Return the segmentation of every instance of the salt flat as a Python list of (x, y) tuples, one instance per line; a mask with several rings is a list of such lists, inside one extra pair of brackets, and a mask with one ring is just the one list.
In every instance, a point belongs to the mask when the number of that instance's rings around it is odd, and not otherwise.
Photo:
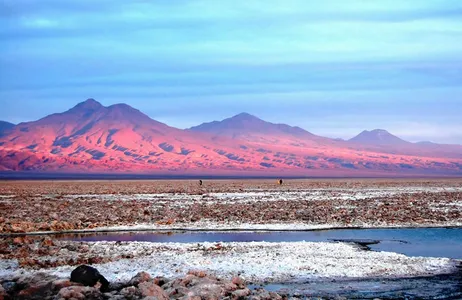
[[(108, 262), (94, 265), (112, 281), (126, 281), (133, 277), (140, 269), (155, 275), (172, 278), (180, 276), (191, 270), (200, 270), (226, 279), (238, 275), (252, 282), (274, 282), (297, 281), (320, 278), (362, 278), (369, 277), (391, 278), (425, 276), (454, 272), (456, 265), (455, 261), (445, 258), (434, 258), (412, 257), (389, 252), (375, 252), (361, 250), (351, 244), (339, 243), (286, 242), (278, 243), (257, 242), (207, 243), (191, 243), (187, 244), (169, 243), (147, 243), (133, 242), (118, 244), (111, 242), (98, 242), (90, 244), (87, 255), (112, 260)], [(64, 278), (73, 270), (72, 265), (41, 270)], [(32, 271), (26, 271), (13, 264), (9, 270), (3, 270), (0, 276), (16, 277)], [(75, 257), (75, 253), (64, 247), (56, 254), (62, 259)], [(128, 255), (132, 257), (129, 259), (117, 259)], [(51, 258), (42, 256), (42, 261)]]

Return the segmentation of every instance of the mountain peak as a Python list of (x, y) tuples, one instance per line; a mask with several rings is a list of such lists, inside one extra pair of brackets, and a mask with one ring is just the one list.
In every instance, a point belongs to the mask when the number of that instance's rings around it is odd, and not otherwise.
[[(57, 115), (61, 115), (63, 114), (66, 116), (76, 116), (83, 117), (87, 118), (101, 110), (105, 108), (102, 104), (91, 98), (90, 98), (85, 101), (79, 103), (69, 110), (63, 113)], [(47, 118), (46, 116), (45, 119)]]
[(239, 133), (246, 132), (258, 129), (262, 129), (271, 124), (262, 120), (257, 117), (245, 112), (243, 112), (231, 117), (225, 119), (221, 121), (215, 121), (207, 123), (202, 124), (197, 126), (192, 127), (189, 129), (195, 131), (206, 132), (216, 134), (229, 134), (234, 135)]
[(108, 106), (108, 109), (112, 110), (127, 111), (140, 111), (127, 104), (121, 103), (117, 103), (119, 104), (115, 104)]
[(94, 111), (104, 107), (102, 104), (92, 98), (87, 99), (87, 100), (76, 105), (72, 110), (79, 110)]
[(373, 134), (383, 135), (386, 134), (390, 134), (391, 136), (390, 132), (386, 131), (388, 130), (382, 129), (373, 129), (375, 130), (367, 131), (366, 129), (366, 132), (369, 132)]
[(377, 145), (397, 145), (410, 143), (403, 140), (396, 136), (395, 136), (386, 130), (382, 129), (375, 129), (370, 131), (366, 130), (363, 131), (358, 135), (349, 140), (349, 141), (362, 144)]
[(230, 118), (230, 119), (247, 120), (254, 120), (256, 119), (260, 120), (259, 118), (255, 116), (245, 112), (242, 112)]
[(115, 104), (107, 107), (109, 114), (115, 116), (119, 116), (123, 118), (132, 118), (138, 120), (136, 121), (140, 121), (146, 119), (152, 120), (149, 117), (137, 109), (129, 105), (122, 103), (118, 103), (120, 104)]
[(265, 121), (255, 116), (245, 112), (243, 112), (232, 117), (223, 120), (206, 123), (190, 128), (193, 131), (205, 132), (210, 134), (235, 137), (242, 136), (252, 136), (260, 138), (263, 135), (272, 135), (280, 138), (290, 136), (305, 139), (307, 138), (312, 139), (314, 135), (299, 127), (294, 127), (284, 124), (276, 124)]

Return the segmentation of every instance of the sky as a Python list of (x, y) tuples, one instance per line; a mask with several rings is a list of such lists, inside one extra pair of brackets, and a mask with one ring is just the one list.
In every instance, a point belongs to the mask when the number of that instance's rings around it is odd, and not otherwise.
[(268, 121), (299, 126), (313, 133), (330, 137), (350, 138), (363, 130), (381, 128), (410, 141), (428, 141), (462, 144), (462, 0), (323, 0), (242, 0), (232, 1), (198, 0), (143, 1), (139, 0), (0, 0), (0, 119), (15, 123), (34, 120), (52, 113), (64, 111), (88, 98), (93, 98), (105, 105), (127, 103), (157, 120), (179, 128), (187, 128), (207, 121), (220, 120), (242, 112), (248, 112)]

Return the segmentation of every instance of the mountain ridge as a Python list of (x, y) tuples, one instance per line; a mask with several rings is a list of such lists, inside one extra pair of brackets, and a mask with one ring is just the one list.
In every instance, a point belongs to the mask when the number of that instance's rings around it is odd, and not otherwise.
[(1, 121), (0, 119), (0, 136), (5, 132), (11, 129), (15, 126), (15, 124), (5, 121)]
[[(462, 174), (462, 146), (420, 145), (404, 141), (383, 130), (372, 131), (372, 142), (344, 141), (331, 139), (315, 135), (297, 126), (270, 123), (248, 113), (242, 113), (223, 120), (204, 123), (185, 130), (176, 128), (152, 119), (140, 111), (124, 103), (106, 106), (91, 98), (63, 112), (49, 115), (36, 121), (21, 123), (11, 128), (0, 139), (0, 170), (40, 172), (66, 171), (87, 172), (121, 172), (193, 174), (210, 173), (219, 175), (228, 174), (274, 174), (322, 176), (340, 174), (375, 176), (382, 174)], [(370, 137), (371, 133), (367, 130), (362, 136)]]
[(218, 136), (227, 136), (235, 139), (244, 138), (250, 141), (255, 141), (257, 137), (261, 137), (263, 135), (286, 135), (293, 138), (301, 138), (314, 140), (319, 139), (329, 139), (314, 135), (310, 132), (299, 127), (280, 123), (273, 123), (265, 121), (255, 116), (245, 112), (244, 112), (219, 121), (206, 122), (188, 129), (187, 130), (206, 133)]

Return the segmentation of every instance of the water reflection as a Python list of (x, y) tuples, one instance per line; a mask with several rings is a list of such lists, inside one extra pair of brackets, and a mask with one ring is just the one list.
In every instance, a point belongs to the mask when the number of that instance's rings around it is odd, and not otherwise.
[(191, 231), (131, 232), (86, 234), (63, 235), (58, 238), (69, 240), (92, 242), (101, 241), (144, 242), (167, 243), (231, 242), (294, 242), (299, 241), (322, 242), (332, 242), (338, 240), (369, 240), (378, 241), (378, 244), (369, 245), (370, 249), (377, 251), (389, 251), (404, 254), (410, 256), (443, 257), (462, 259), (462, 228), (404, 228), (402, 229), (351, 229), (307, 231), (261, 232), (189, 232)]

